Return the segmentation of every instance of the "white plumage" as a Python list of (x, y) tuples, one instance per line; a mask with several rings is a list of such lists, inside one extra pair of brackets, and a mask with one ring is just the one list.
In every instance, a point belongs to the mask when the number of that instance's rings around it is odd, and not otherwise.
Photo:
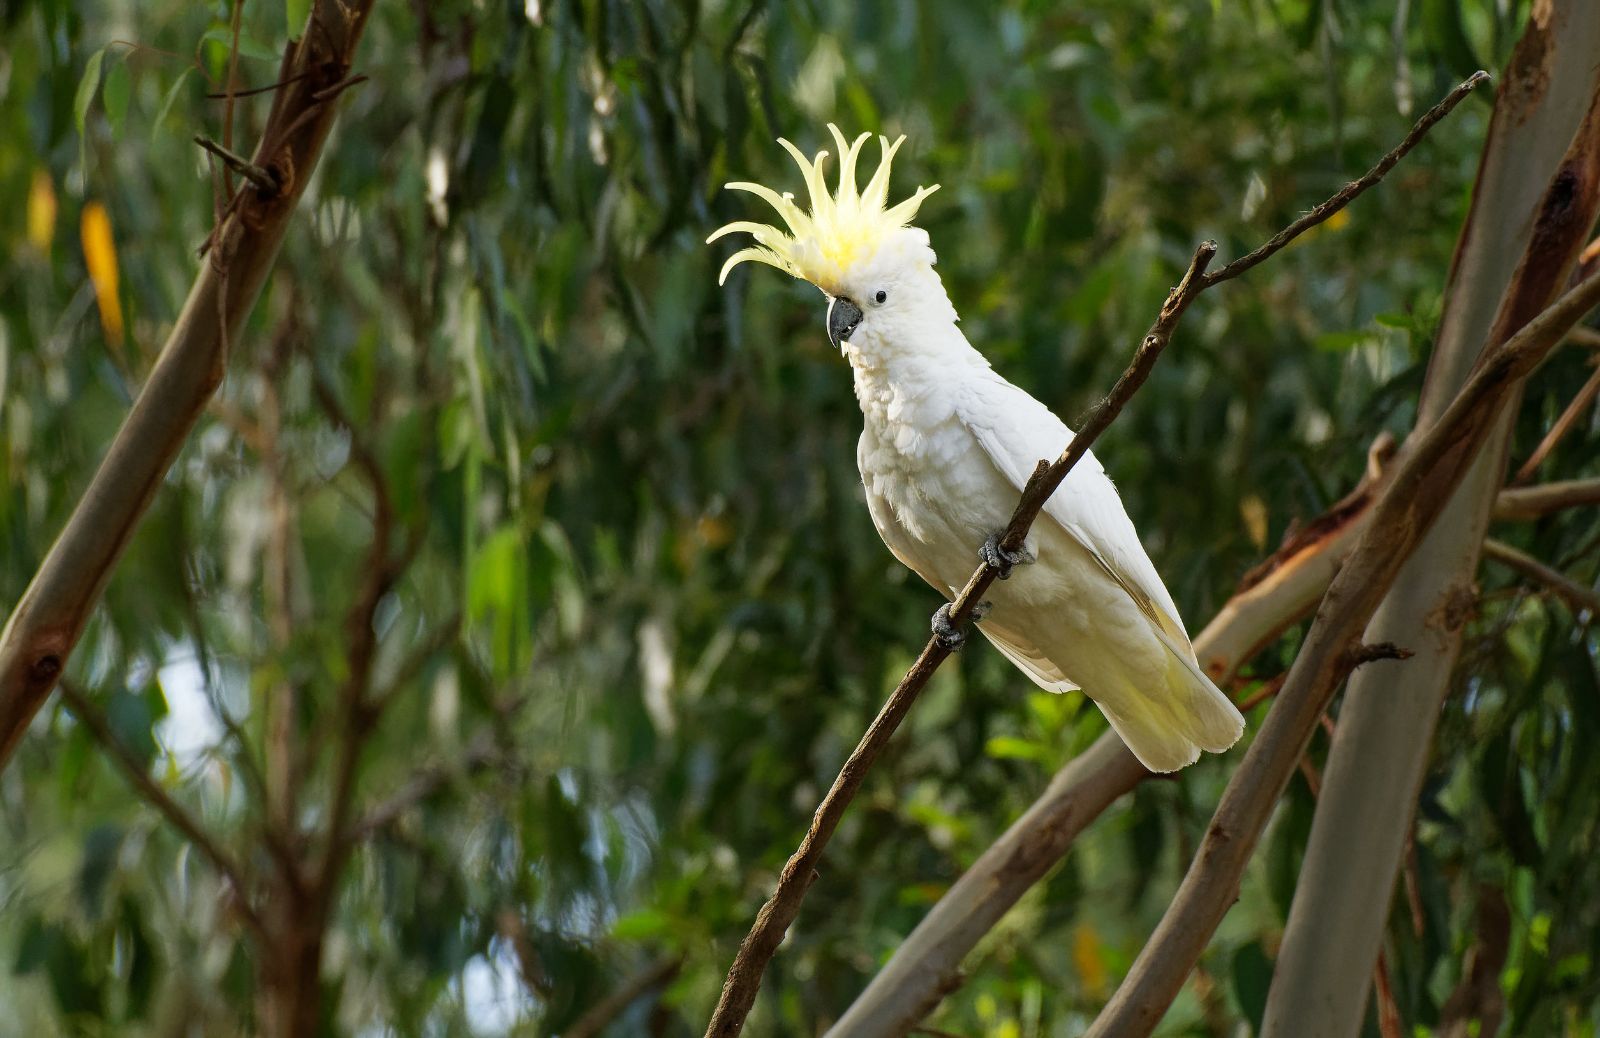
[[(857, 456), (871, 518), (893, 554), (949, 599), (959, 592), (978, 562), (977, 547), (1005, 527), (1036, 461), (1057, 457), (1073, 434), (1048, 408), (998, 375), (964, 337), (936, 271), (926, 232), (906, 225), (916, 207), (899, 206), (885, 226), (882, 190), (864, 202), (853, 186), (856, 155), (865, 135), (849, 147), (835, 130), (843, 158), (839, 196), (818, 198), (823, 154), (812, 165), (797, 154), (813, 194), (809, 218), (784, 197), (777, 205), (793, 236), (766, 227), (741, 258), (762, 260), (819, 285), (830, 297), (830, 333), (840, 336), (865, 421)], [(1172, 771), (1194, 762), (1202, 750), (1220, 752), (1232, 746), (1244, 730), (1242, 714), (1200, 669), (1172, 598), (1145, 552), (1113, 485), (1091, 452), (1076, 465), (1033, 525), (1026, 546), (1037, 560), (990, 587), (992, 609), (977, 627), (1038, 686), (1057, 693), (1080, 688), (1095, 701), (1132, 752), (1152, 771)], [(888, 177), (882, 166), (868, 193)]]

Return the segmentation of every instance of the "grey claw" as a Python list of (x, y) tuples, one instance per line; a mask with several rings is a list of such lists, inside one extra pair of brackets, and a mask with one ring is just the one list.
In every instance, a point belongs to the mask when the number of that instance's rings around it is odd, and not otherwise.
[(1032, 563), (1036, 558), (1024, 548), (1012, 551), (1002, 548), (999, 543), (1002, 533), (996, 533), (990, 535), (979, 548), (978, 555), (988, 566), (996, 570), (998, 578), (1004, 580), (1009, 578), (1015, 565)]
[(991, 613), (993, 606), (991, 601), (982, 601), (973, 607), (970, 615), (973, 622), (981, 622)]
[(950, 617), (951, 604), (947, 603), (940, 606), (933, 615), (931, 622), (931, 630), (941, 647), (952, 652), (959, 651), (965, 643), (967, 636), (966, 632), (952, 624)]

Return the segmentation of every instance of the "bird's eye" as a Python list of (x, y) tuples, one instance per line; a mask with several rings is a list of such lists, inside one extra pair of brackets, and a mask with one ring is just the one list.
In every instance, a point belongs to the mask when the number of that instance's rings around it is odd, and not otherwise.
[(881, 304), (885, 303), (887, 299), (887, 292), (881, 289), (876, 292), (875, 299), (876, 303)]

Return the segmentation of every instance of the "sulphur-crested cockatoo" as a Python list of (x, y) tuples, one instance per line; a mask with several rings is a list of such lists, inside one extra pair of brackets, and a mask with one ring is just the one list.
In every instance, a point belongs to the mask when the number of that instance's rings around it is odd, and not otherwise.
[[(825, 150), (810, 161), (788, 141), (780, 140), (802, 169), (811, 205), (807, 213), (789, 196), (752, 182), (726, 185), (758, 196), (776, 209), (787, 229), (749, 221), (730, 222), (710, 237), (747, 232), (756, 243), (731, 255), (720, 278), (745, 260), (768, 264), (817, 286), (828, 297), (827, 333), (849, 362), (865, 423), (856, 454), (871, 518), (892, 553), (947, 598), (955, 597), (981, 557), (1007, 578), (1015, 564), (1034, 561), (991, 590), (991, 607), (978, 627), (993, 644), (1041, 688), (1057, 693), (1080, 689), (1095, 701), (1134, 755), (1151, 771), (1169, 772), (1195, 762), (1201, 750), (1223, 752), (1239, 739), (1245, 722), (1237, 708), (1200, 669), (1176, 606), (1144, 549), (1113, 485), (1091, 453), (1076, 465), (1035, 522), (1022, 552), (1006, 554), (996, 543), (1037, 460), (1056, 457), (1074, 435), (1047, 407), (996, 373), (965, 337), (937, 272), (928, 234), (909, 223), (933, 188), (923, 188), (893, 207), (886, 205), (892, 159), (901, 142), (880, 137), (883, 158), (867, 186), (858, 190), (854, 173), (867, 133), (850, 143), (830, 124), (841, 158), (838, 191), (831, 194), (824, 181)], [(949, 625), (947, 604), (934, 618), (934, 632), (954, 648), (962, 636)]]

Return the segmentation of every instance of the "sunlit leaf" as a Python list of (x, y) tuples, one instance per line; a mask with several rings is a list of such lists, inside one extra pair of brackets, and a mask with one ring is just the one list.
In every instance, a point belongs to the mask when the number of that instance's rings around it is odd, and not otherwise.
[(85, 261), (93, 287), (106, 340), (114, 348), (121, 348), (124, 335), (123, 317), (119, 292), (119, 279), (117, 255), (109, 216), (103, 204), (97, 201), (90, 201), (84, 204), (81, 216), (81, 238)]
[(52, 179), (48, 170), (42, 167), (35, 170), (31, 179), (27, 204), (27, 232), (30, 245), (42, 252), (49, 252), (53, 238), (57, 213), (57, 201)]

